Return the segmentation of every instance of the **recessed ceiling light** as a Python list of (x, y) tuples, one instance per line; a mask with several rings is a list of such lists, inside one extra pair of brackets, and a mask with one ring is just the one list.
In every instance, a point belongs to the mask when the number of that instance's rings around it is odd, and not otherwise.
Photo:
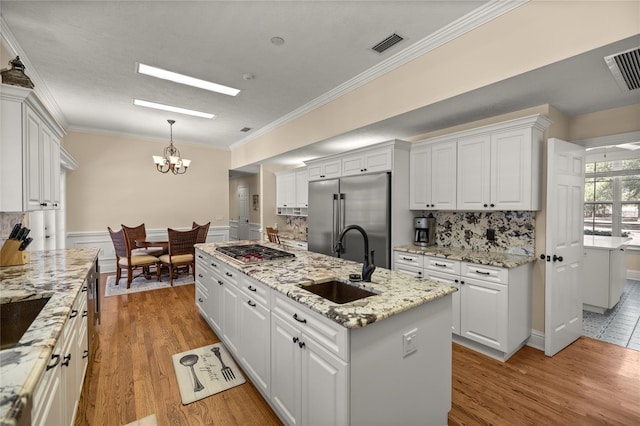
[(281, 37), (272, 37), (270, 40), (272, 44), (277, 45), (275, 46), (280, 46), (284, 44), (285, 40)]
[(137, 63), (137, 70), (138, 73), (187, 85), (232, 96), (236, 96), (241, 90), (230, 87), (207, 81), (151, 66), (140, 63)]
[(178, 107), (157, 103), (136, 99), (133, 100), (134, 105), (157, 109), (173, 112), (195, 116), (210, 119), (216, 116), (214, 114), (197, 111), (184, 108)]

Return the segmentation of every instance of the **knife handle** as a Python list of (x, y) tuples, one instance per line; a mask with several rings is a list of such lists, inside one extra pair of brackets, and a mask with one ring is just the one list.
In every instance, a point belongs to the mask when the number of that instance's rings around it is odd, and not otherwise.
[(8, 239), (12, 240), (16, 238), (22, 226), (21, 223), (16, 223), (18, 224), (15, 224), (10, 234)]
[(24, 239), (18, 249), (18, 251), (24, 251), (33, 240), (34, 239), (30, 237), (25, 239)]

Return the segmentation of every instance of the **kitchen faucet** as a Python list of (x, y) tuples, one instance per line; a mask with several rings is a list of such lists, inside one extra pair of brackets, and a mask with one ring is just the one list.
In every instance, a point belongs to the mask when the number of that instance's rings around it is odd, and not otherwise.
[(334, 247), (334, 251), (339, 259), (343, 248), (342, 240), (347, 232), (353, 229), (357, 230), (362, 234), (364, 241), (364, 261), (362, 271), (362, 280), (366, 282), (371, 282), (371, 277), (376, 267), (374, 264), (374, 250), (371, 251), (371, 263), (369, 263), (369, 240), (366, 231), (361, 227), (357, 225), (349, 225), (342, 230)]

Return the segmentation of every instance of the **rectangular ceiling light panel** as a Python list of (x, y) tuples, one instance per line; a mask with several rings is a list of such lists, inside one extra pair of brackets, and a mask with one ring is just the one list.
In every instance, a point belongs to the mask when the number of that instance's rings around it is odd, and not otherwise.
[(230, 87), (207, 81), (151, 66), (140, 63), (137, 63), (137, 70), (138, 73), (187, 85), (232, 96), (236, 96), (241, 90)]
[(197, 111), (184, 108), (178, 107), (157, 103), (136, 99), (133, 100), (134, 105), (163, 110), (172, 112), (200, 117), (210, 119), (216, 116), (214, 114)]

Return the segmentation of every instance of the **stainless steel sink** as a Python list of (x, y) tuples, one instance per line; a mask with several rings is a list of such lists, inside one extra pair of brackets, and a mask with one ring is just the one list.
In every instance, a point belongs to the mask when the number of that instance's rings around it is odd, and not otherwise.
[(301, 285), (298, 287), (315, 294), (338, 304), (344, 304), (376, 295), (376, 293), (351, 285), (347, 283), (335, 280), (307, 285)]
[(50, 299), (50, 297), (2, 304), (0, 306), (0, 350), (14, 347), (19, 341), (46, 304)]

